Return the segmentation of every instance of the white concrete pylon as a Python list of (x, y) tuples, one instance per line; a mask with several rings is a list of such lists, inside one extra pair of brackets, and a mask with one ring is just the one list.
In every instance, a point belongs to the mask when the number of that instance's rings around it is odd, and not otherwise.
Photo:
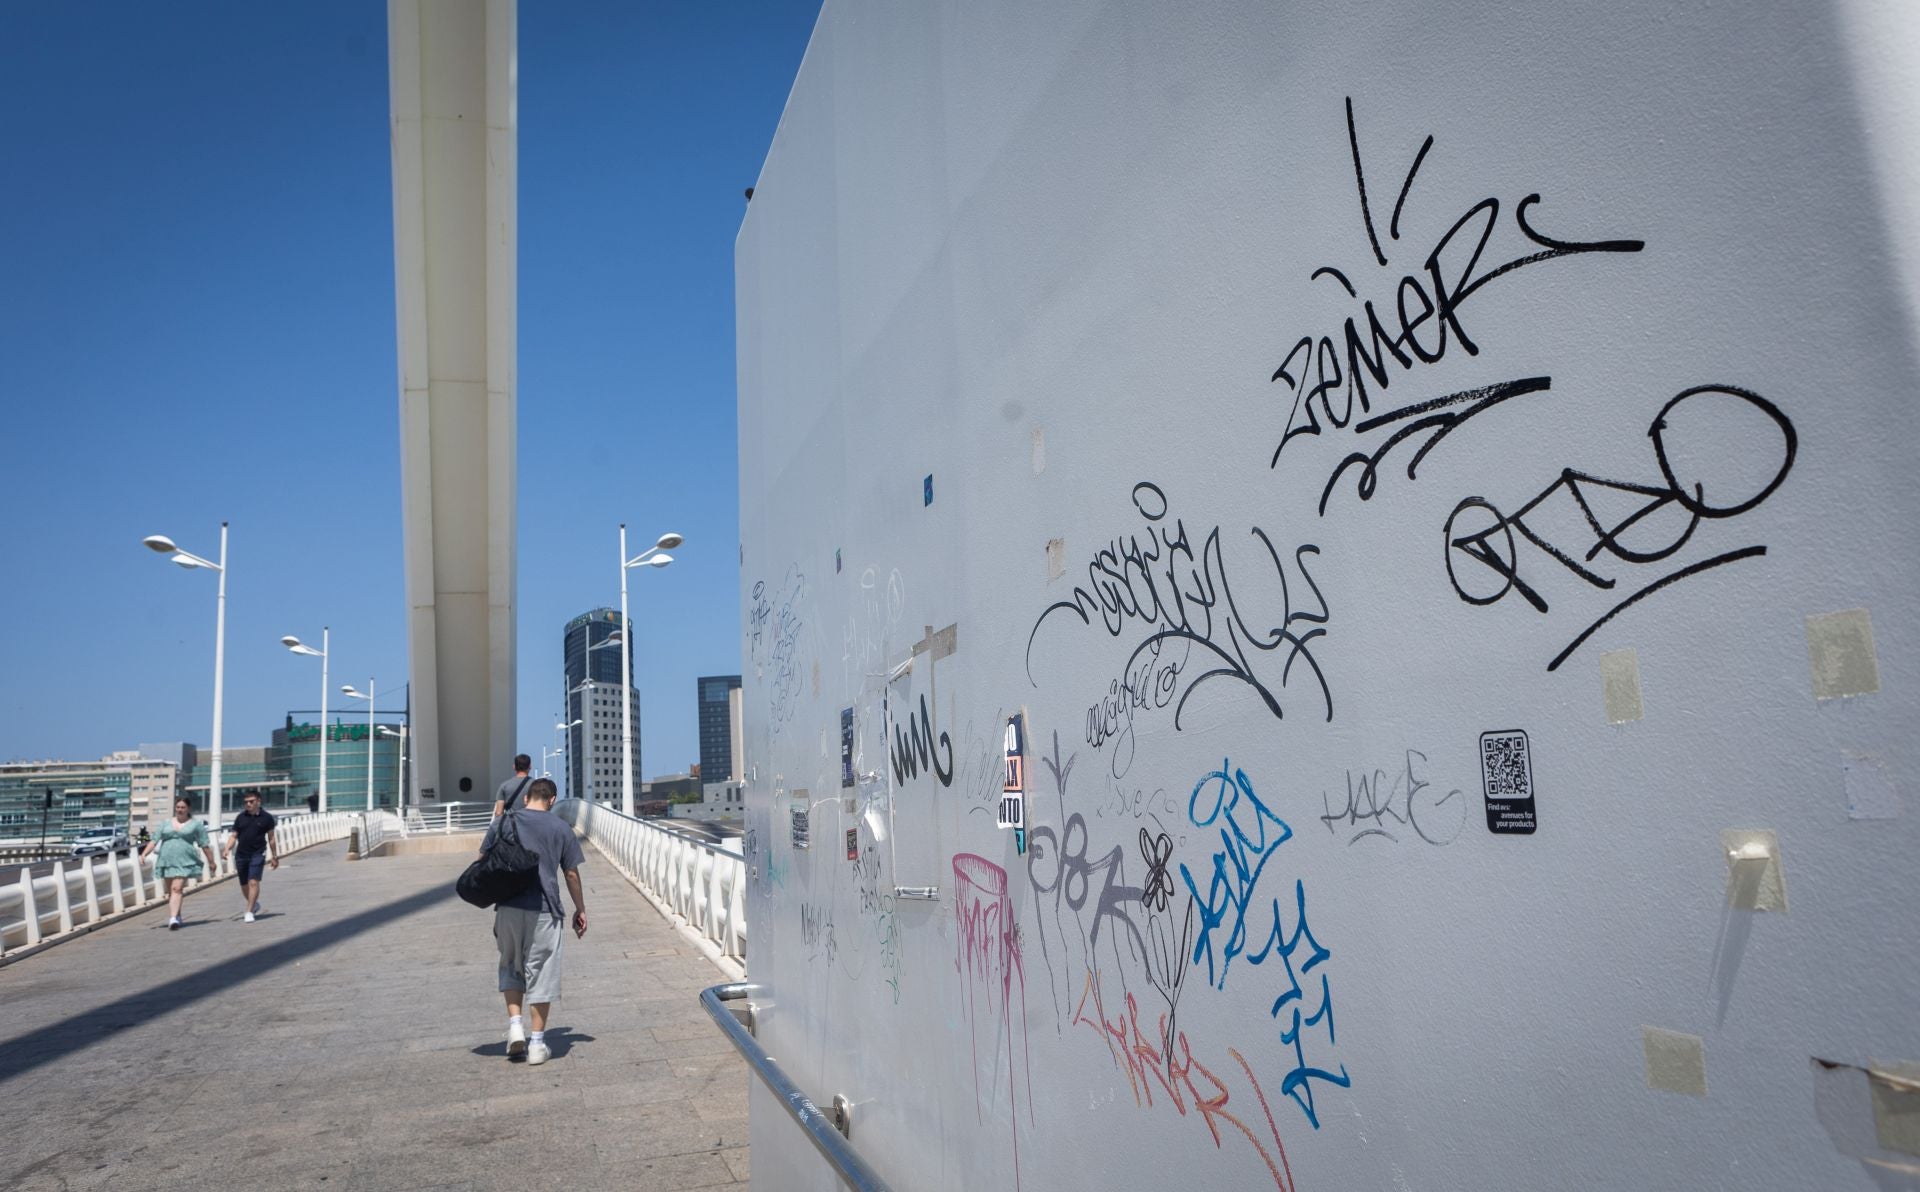
[(389, 0), (389, 37), (404, 528), (415, 785), (423, 802), (480, 798), (514, 753), (516, 682), (516, 530), (517, 12), (515, 0)]

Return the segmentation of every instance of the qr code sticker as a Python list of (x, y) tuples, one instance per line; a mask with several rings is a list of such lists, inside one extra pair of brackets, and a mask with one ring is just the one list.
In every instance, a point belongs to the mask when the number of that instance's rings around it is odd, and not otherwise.
[(1482, 734), (1481, 749), (1486, 798), (1524, 800), (1533, 798), (1527, 737), (1523, 731)]

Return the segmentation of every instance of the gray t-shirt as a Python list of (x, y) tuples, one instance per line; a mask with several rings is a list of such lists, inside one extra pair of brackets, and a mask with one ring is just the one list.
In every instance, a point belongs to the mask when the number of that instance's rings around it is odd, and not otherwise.
[(516, 775), (502, 782), (496, 792), (496, 802), (506, 804), (518, 790), (521, 794), (520, 800), (508, 806), (508, 810), (516, 809), (524, 805), (524, 787), (530, 787), (534, 779), (529, 775)]
[[(520, 894), (496, 904), (530, 910), (546, 909), (554, 919), (566, 918), (560, 894), (559, 871), (577, 870), (583, 860), (583, 852), (571, 826), (553, 813), (522, 808), (508, 813), (502, 819), (512, 817), (520, 843), (539, 857), (539, 883)], [(491, 846), (499, 825), (497, 820), (489, 829), (482, 843), (482, 851)]]

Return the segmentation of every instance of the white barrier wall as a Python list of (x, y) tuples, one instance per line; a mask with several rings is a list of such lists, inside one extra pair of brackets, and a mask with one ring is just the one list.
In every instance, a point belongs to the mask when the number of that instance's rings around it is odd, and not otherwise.
[[(818, 1102), (853, 1102), (853, 1143), (900, 1189), (1841, 1189), (1912, 1188), (1920, 1178), (1920, 948), (1920, 734), (1916, 733), (1917, 164), (1915, 11), (1905, 4), (1432, 4), (827, 3), (740, 233), (737, 252), (750, 922), (761, 1039)], [(780, 1109), (755, 1092), (754, 1174), (767, 1189), (835, 1186)]]

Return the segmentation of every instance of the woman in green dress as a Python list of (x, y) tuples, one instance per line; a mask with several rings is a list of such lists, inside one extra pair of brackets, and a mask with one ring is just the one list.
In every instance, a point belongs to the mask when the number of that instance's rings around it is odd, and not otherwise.
[(199, 853), (204, 853), (208, 870), (212, 870), (215, 863), (206, 824), (192, 817), (190, 800), (182, 797), (175, 800), (173, 819), (163, 824), (142, 853), (142, 859), (158, 851), (154, 874), (166, 881), (170, 916), (168, 927), (172, 930), (181, 927), (181, 910), (186, 882), (202, 873)]

